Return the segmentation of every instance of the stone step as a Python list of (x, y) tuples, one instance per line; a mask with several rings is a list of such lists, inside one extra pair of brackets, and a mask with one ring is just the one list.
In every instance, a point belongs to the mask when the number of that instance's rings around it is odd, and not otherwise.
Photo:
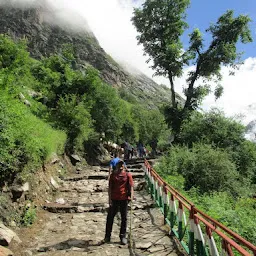
[[(49, 204), (45, 204), (42, 206), (44, 210), (54, 213), (74, 213), (93, 212), (107, 212), (109, 205), (106, 203), (90, 203), (78, 205), (67, 205), (69, 204), (64, 205), (52, 203), (47, 203)], [(133, 210), (146, 210), (146, 209), (155, 207), (155, 205), (152, 201), (151, 203), (139, 204), (134, 203), (132, 207)], [(127, 208), (130, 209), (130, 207)]]
[[(103, 212), (107, 210), (109, 205), (108, 204), (108, 192), (90, 193), (83, 194), (77, 197), (77, 193), (73, 193), (69, 192), (70, 193), (63, 193), (60, 195), (64, 202), (64, 204), (52, 203), (47, 203), (43, 205), (43, 209), (51, 212), (58, 213), (63, 213), (84, 212)], [(132, 203), (132, 207), (134, 210), (141, 209), (145, 209), (149, 208), (154, 207), (155, 203), (152, 201), (150, 196), (143, 191), (135, 192), (135, 197)]]
[[(71, 192), (84, 193), (88, 193), (103, 192), (108, 191), (108, 181), (106, 180), (80, 180), (75, 182), (73, 181), (66, 181), (59, 190), (59, 192)], [(140, 191), (142, 190), (146, 187), (146, 183), (144, 179), (135, 179), (134, 182), (134, 190), (136, 191)]]
[(143, 170), (143, 166), (145, 165), (141, 164), (131, 164), (133, 165), (128, 164), (127, 167), (130, 172), (130, 169), (138, 169)]
[[(135, 173), (144, 173), (144, 171), (142, 168), (134, 167), (131, 168), (130, 166), (129, 168), (127, 167), (128, 168), (128, 172)], [(94, 171), (97, 172), (104, 172), (102, 173), (106, 172), (109, 172), (109, 169), (105, 168), (106, 169), (103, 168), (98, 171)]]
[(149, 162), (154, 162), (152, 161), (158, 160), (156, 158), (148, 157), (144, 158), (134, 158), (126, 161), (127, 164), (132, 164), (137, 163), (144, 164), (145, 160), (145, 159)]
[[(65, 181), (72, 181), (89, 180), (107, 180), (108, 178), (108, 174), (103, 173), (99, 173), (95, 174), (80, 174), (68, 177), (63, 178), (62, 180)], [(145, 174), (140, 172), (138, 173), (132, 173), (132, 177), (135, 179), (140, 178), (144, 178)]]
[[(108, 202), (108, 192), (85, 193), (78, 193), (75, 191), (71, 192), (63, 192), (58, 194), (58, 198), (60, 199), (61, 198), (64, 203), (72, 205), (77, 205), (77, 206), (85, 204), (95, 204), (99, 203), (104, 204)], [(137, 204), (140, 203), (144, 204), (148, 202), (152, 202), (150, 195), (146, 195), (140, 193), (143, 191), (136, 192), (138, 191), (135, 191), (135, 198), (134, 202)]]

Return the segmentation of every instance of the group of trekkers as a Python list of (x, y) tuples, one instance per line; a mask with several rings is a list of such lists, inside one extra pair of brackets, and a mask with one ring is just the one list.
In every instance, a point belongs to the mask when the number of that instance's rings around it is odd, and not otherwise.
[[(120, 151), (116, 150), (112, 159), (109, 166), (108, 185), (109, 206), (106, 224), (106, 228), (104, 242), (109, 243), (111, 239), (112, 228), (113, 226), (114, 218), (118, 211), (120, 211), (121, 217), (121, 224), (119, 236), (120, 238), (120, 243), (125, 246), (127, 243), (126, 231), (127, 227), (127, 219), (128, 203), (134, 199), (134, 184), (132, 176), (127, 167), (125, 161), (132, 159), (134, 155), (140, 157), (145, 157), (147, 153), (143, 144), (140, 140), (137, 146), (137, 150), (129, 143), (126, 140), (121, 146), (123, 149), (124, 161), (119, 157)], [(150, 146), (152, 149), (152, 153), (153, 157), (156, 154), (157, 140), (152, 140)]]
[[(129, 160), (133, 158), (133, 157), (137, 157), (141, 158), (145, 157), (149, 155), (149, 151), (148, 150), (140, 140), (137, 144), (137, 147), (135, 147), (131, 144), (128, 142), (126, 141), (120, 145), (123, 150), (124, 156), (124, 161)], [(155, 156), (157, 152), (156, 150), (158, 141), (156, 140), (158, 139), (153, 139), (149, 144), (152, 150), (151, 153), (152, 156)]]

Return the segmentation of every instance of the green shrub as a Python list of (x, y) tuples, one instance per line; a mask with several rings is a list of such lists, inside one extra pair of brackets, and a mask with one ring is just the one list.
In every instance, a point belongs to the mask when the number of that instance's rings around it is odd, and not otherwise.
[(190, 119), (186, 120), (182, 127), (180, 135), (180, 142), (189, 146), (190, 147), (195, 143), (201, 142), (207, 144), (212, 144), (219, 148), (229, 148), (233, 149), (241, 144), (245, 140), (244, 137), (245, 127), (241, 124), (235, 120), (231, 118), (225, 117), (224, 113), (216, 109), (214, 109), (207, 113), (203, 113), (195, 112)]
[(181, 144), (186, 145), (191, 148), (193, 145), (193, 143), (197, 143), (210, 144), (215, 148), (221, 148), (228, 152), (231, 157), (232, 162), (235, 163), (237, 171), (242, 175), (250, 179), (255, 183), (256, 171), (256, 144), (252, 142), (246, 140), (244, 137), (245, 128), (242, 124), (231, 118), (225, 117), (224, 113), (218, 110), (214, 109), (208, 113), (194, 113), (190, 119), (183, 124), (179, 139)]
[(238, 198), (234, 199), (229, 193), (225, 192), (215, 192), (211, 194), (201, 194), (194, 189), (187, 192), (187, 197), (194, 203), (196, 207), (202, 210), (212, 217), (220, 222), (249, 241), (254, 244), (256, 243), (256, 221), (255, 223), (256, 213), (255, 209), (256, 207), (256, 203), (254, 199), (246, 198)]
[(235, 166), (230, 160), (229, 155), (225, 151), (218, 149), (213, 148), (209, 145), (201, 144), (194, 144), (193, 148), (189, 149), (185, 147), (173, 147), (170, 151), (168, 155), (164, 159), (160, 165), (161, 170), (167, 175), (172, 175), (177, 173), (183, 176), (185, 181), (184, 186), (185, 190), (188, 190), (194, 187), (198, 188), (201, 193), (209, 192), (214, 191), (222, 191), (229, 190), (233, 191), (232, 183), (233, 183), (238, 175), (237, 174)]
[(21, 221), (22, 225), (27, 226), (31, 226), (34, 222), (35, 221), (37, 216), (36, 207), (32, 205), (30, 206), (25, 206), (23, 215)]

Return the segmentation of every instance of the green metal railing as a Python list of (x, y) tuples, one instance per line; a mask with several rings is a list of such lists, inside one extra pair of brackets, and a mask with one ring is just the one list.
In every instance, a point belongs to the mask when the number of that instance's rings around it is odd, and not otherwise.
[[(237, 254), (249, 256), (250, 255), (256, 255), (256, 246), (247, 241), (234, 232), (201, 211), (194, 206), (192, 202), (191, 202), (175, 189), (164, 181), (145, 159), (145, 176), (147, 184), (147, 188), (152, 198), (160, 209), (164, 217), (164, 221), (170, 228), (170, 234), (175, 236), (181, 245), (189, 255), (207, 256), (211, 255), (215, 256), (224, 255), (232, 256)], [(202, 228), (206, 228), (203, 234)]]

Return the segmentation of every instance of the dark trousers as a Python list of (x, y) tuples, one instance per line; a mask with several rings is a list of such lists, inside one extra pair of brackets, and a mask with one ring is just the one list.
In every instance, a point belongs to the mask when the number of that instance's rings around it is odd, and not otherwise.
[(128, 200), (114, 200), (113, 199), (112, 204), (109, 208), (107, 218), (106, 228), (106, 232), (105, 237), (109, 237), (111, 236), (114, 218), (119, 209), (120, 209), (121, 217), (121, 222), (120, 235), (119, 233), (120, 238), (124, 237), (126, 236), (127, 220), (127, 214), (128, 204)]

